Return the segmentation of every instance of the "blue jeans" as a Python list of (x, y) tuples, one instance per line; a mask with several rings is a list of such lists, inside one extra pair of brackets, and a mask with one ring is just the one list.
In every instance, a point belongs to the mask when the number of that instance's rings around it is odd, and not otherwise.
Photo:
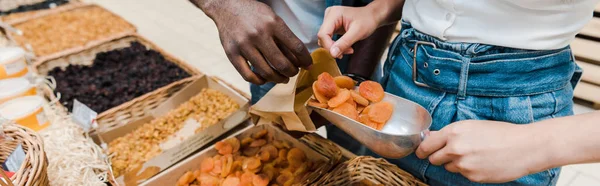
[[(432, 114), (433, 120), (430, 130), (440, 130), (445, 126), (460, 120), (490, 120), (503, 121), (518, 124), (526, 124), (552, 118), (573, 115), (572, 106), (573, 89), (580, 76), (581, 72), (574, 62), (570, 47), (556, 50), (538, 51), (517, 49), (473, 43), (455, 43), (442, 41), (413, 29), (408, 23), (404, 22), (402, 32), (393, 42), (384, 68), (384, 78), (382, 83), (386, 91), (411, 100), (423, 106)], [(412, 154), (404, 158), (388, 160), (431, 185), (486, 185), (471, 182), (462, 175), (446, 171), (444, 167), (431, 165), (428, 160), (422, 160)], [(529, 175), (502, 185), (555, 185), (561, 168), (555, 168), (538, 173)], [(417, 82), (424, 83), (430, 87), (417, 86), (412, 77), (413, 68), (417, 68)], [(416, 52), (416, 67), (413, 67), (413, 56)], [(415, 52), (413, 47), (420, 41)]]

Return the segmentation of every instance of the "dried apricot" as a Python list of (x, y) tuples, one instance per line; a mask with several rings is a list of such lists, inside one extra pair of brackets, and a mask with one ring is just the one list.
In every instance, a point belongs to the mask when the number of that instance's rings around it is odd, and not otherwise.
[(202, 174), (200, 177), (196, 178), (199, 183), (200, 181), (201, 186), (218, 186), (220, 182), (220, 180), (216, 177), (212, 176), (208, 174)]
[(387, 102), (381, 102), (370, 105), (371, 108), (368, 113), (367, 113), (370, 119), (371, 120), (378, 123), (385, 123), (391, 118), (393, 111), (394, 107), (391, 103)]
[(221, 177), (225, 177), (229, 175), (233, 170), (233, 158), (231, 154), (224, 155), (221, 159), (223, 167), (222, 171), (221, 172)]
[(339, 93), (334, 97), (331, 98), (327, 103), (329, 107), (333, 107), (334, 108), (339, 106), (343, 103), (344, 103), (351, 98), (350, 91), (346, 89), (340, 89)]
[(268, 144), (266, 145), (262, 147), (261, 147), (260, 151), (261, 153), (264, 152), (268, 153), (270, 158), (269, 158), (266, 160), (263, 161), (267, 161), (271, 158), (275, 158), (278, 156), (278, 152), (277, 148), (274, 145)]
[(357, 104), (352, 98), (349, 99), (345, 102), (351, 105), (356, 109), (358, 105)]
[(359, 122), (364, 124), (368, 124), (367, 123), (370, 119), (369, 120), (368, 114), (364, 113), (360, 114), (359, 113), (358, 120)]
[(336, 84), (334, 79), (333, 78), (329, 73), (325, 72), (322, 72), (318, 77), (316, 83), (317, 81), (316, 91), (320, 93), (322, 95), (327, 98), (331, 98), (337, 95), (339, 90), (339, 88)]
[(262, 138), (268, 134), (268, 130), (266, 129), (262, 129), (264, 130), (261, 130), (257, 132), (252, 134), (252, 138), (257, 139), (258, 139)]
[(359, 86), (359, 94), (368, 100), (372, 102), (379, 102), (384, 99), (385, 93), (383, 87), (378, 83), (373, 81), (363, 81)]
[(287, 150), (285, 149), (280, 149), (278, 152), (278, 158), (285, 159), (286, 159), (287, 155)]
[(237, 177), (233, 176), (229, 176), (223, 181), (222, 186), (239, 186), (240, 184), (240, 179)]
[(243, 170), (252, 170), (257, 169), (261, 166), (261, 162), (260, 159), (254, 158), (256, 157), (252, 157), (244, 160), (244, 162), (242, 166)]
[(293, 174), (288, 170), (284, 170), (286, 171), (282, 171), (276, 179), (275, 182), (281, 185), (284, 185), (288, 180), (292, 180), (293, 178)]
[(251, 172), (244, 172), (240, 177), (240, 186), (252, 186), (252, 180), (255, 174)]
[(260, 147), (266, 144), (267, 142), (267, 141), (263, 139), (259, 139), (254, 141), (250, 144), (250, 147)]
[(326, 103), (322, 103), (314, 99), (309, 99), (309, 102), (308, 100), (307, 105), (314, 107), (327, 109), (328, 108), (328, 104)]
[(355, 83), (353, 79), (347, 76), (338, 76), (333, 78), (337, 86), (340, 88), (350, 89), (350, 90), (354, 89), (355, 85)]
[(241, 146), (245, 147), (246, 146), (250, 144), (250, 143), (254, 141), (254, 139), (250, 137), (246, 137), (242, 139), (241, 142)]
[(212, 158), (206, 158), (202, 160), (201, 165), (201, 172), (209, 172), (213, 169), (214, 165), (214, 162)]
[(199, 170), (197, 170), (193, 172), (193, 177), (195, 178), (200, 176), (202, 172)]
[(357, 111), (359, 114), (362, 113), (365, 108), (364, 106), (360, 105), (357, 106)]
[(242, 152), (245, 156), (254, 156), (258, 153), (259, 149), (258, 147), (249, 147), (245, 148)]
[(229, 138), (224, 141), (228, 143), (232, 146), (232, 153), (238, 152), (240, 148), (241, 145), (239, 140), (237, 138), (233, 137), (231, 138)]
[(299, 166), (306, 161), (306, 156), (304, 152), (298, 148), (294, 148), (290, 149), (287, 155), (287, 159), (291, 166)]
[(261, 161), (265, 162), (270, 160), (271, 157), (269, 153), (265, 151), (261, 151), (263, 152), (259, 152), (258, 158), (259, 157)]
[(356, 120), (358, 116), (358, 111), (357, 113), (356, 108), (349, 104), (344, 102), (344, 103), (337, 107), (333, 109), (333, 111), (345, 116), (351, 119)]
[(319, 92), (317, 90), (317, 82), (315, 81), (312, 86), (313, 90), (314, 97), (321, 103), (328, 103), (326, 102), (330, 99), (326, 97)]
[(267, 186), (269, 183), (269, 179), (267, 175), (263, 174), (258, 174), (253, 176), (253, 181), (252, 179), (253, 186)]
[(215, 144), (215, 148), (218, 152), (219, 154), (224, 155), (233, 153), (233, 149), (232, 145), (226, 142), (220, 141)]
[(180, 185), (187, 185), (193, 181), (194, 181), (195, 177), (194, 177), (192, 172), (190, 171), (189, 171), (184, 174), (184, 175), (180, 177), (177, 184)]
[(360, 105), (364, 106), (368, 106), (369, 105), (369, 101), (365, 98), (355, 91), (351, 91), (351, 95), (354, 101)]
[(215, 156), (213, 160), (214, 166), (213, 164), (213, 169), (211, 171), (212, 174), (216, 175), (220, 175), (220, 174), (222, 171), (223, 165), (221, 159), (221, 157), (219, 157)]

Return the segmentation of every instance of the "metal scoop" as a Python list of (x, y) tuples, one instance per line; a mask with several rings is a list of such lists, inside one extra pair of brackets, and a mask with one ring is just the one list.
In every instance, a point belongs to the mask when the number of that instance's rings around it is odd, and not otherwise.
[(431, 116), (427, 110), (421, 106), (413, 102), (391, 94), (387, 93), (383, 100), (394, 104), (394, 110), (391, 119), (386, 123), (381, 131), (376, 130), (347, 117), (327, 109), (309, 106), (315, 111), (360, 142), (372, 151), (383, 157), (395, 159), (407, 156), (415, 150), (424, 138), (431, 124), (432, 120)]

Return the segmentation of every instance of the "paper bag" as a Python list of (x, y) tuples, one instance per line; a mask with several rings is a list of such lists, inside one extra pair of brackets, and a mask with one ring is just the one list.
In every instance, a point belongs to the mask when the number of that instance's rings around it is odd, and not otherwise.
[(335, 60), (326, 49), (321, 48), (314, 51), (311, 55), (313, 61), (313, 65), (307, 69), (301, 69), (298, 75), (291, 78), (287, 84), (277, 84), (260, 100), (250, 108), (250, 112), (253, 122), (257, 124), (264, 123), (276, 123), (284, 126), (287, 130), (307, 132), (315, 132), (316, 128), (309, 116), (311, 111), (306, 107), (306, 103), (313, 94), (312, 87), (313, 83), (322, 72), (329, 72), (333, 77), (341, 75), (340, 71)]

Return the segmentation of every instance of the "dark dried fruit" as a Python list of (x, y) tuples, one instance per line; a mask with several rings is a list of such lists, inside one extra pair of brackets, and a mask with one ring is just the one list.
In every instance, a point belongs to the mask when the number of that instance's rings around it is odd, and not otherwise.
[(57, 82), (57, 86), (56, 91), (61, 93), (61, 103), (71, 111), (74, 98), (88, 106), (95, 111), (99, 113), (104, 111), (176, 81), (190, 76), (188, 73), (173, 63), (164, 58), (161, 54), (154, 50), (149, 50), (143, 45), (137, 42), (132, 42), (130, 47), (99, 53), (97, 54), (92, 66), (86, 66), (72, 65), (63, 70), (57, 67), (47, 74), (53, 76)]

